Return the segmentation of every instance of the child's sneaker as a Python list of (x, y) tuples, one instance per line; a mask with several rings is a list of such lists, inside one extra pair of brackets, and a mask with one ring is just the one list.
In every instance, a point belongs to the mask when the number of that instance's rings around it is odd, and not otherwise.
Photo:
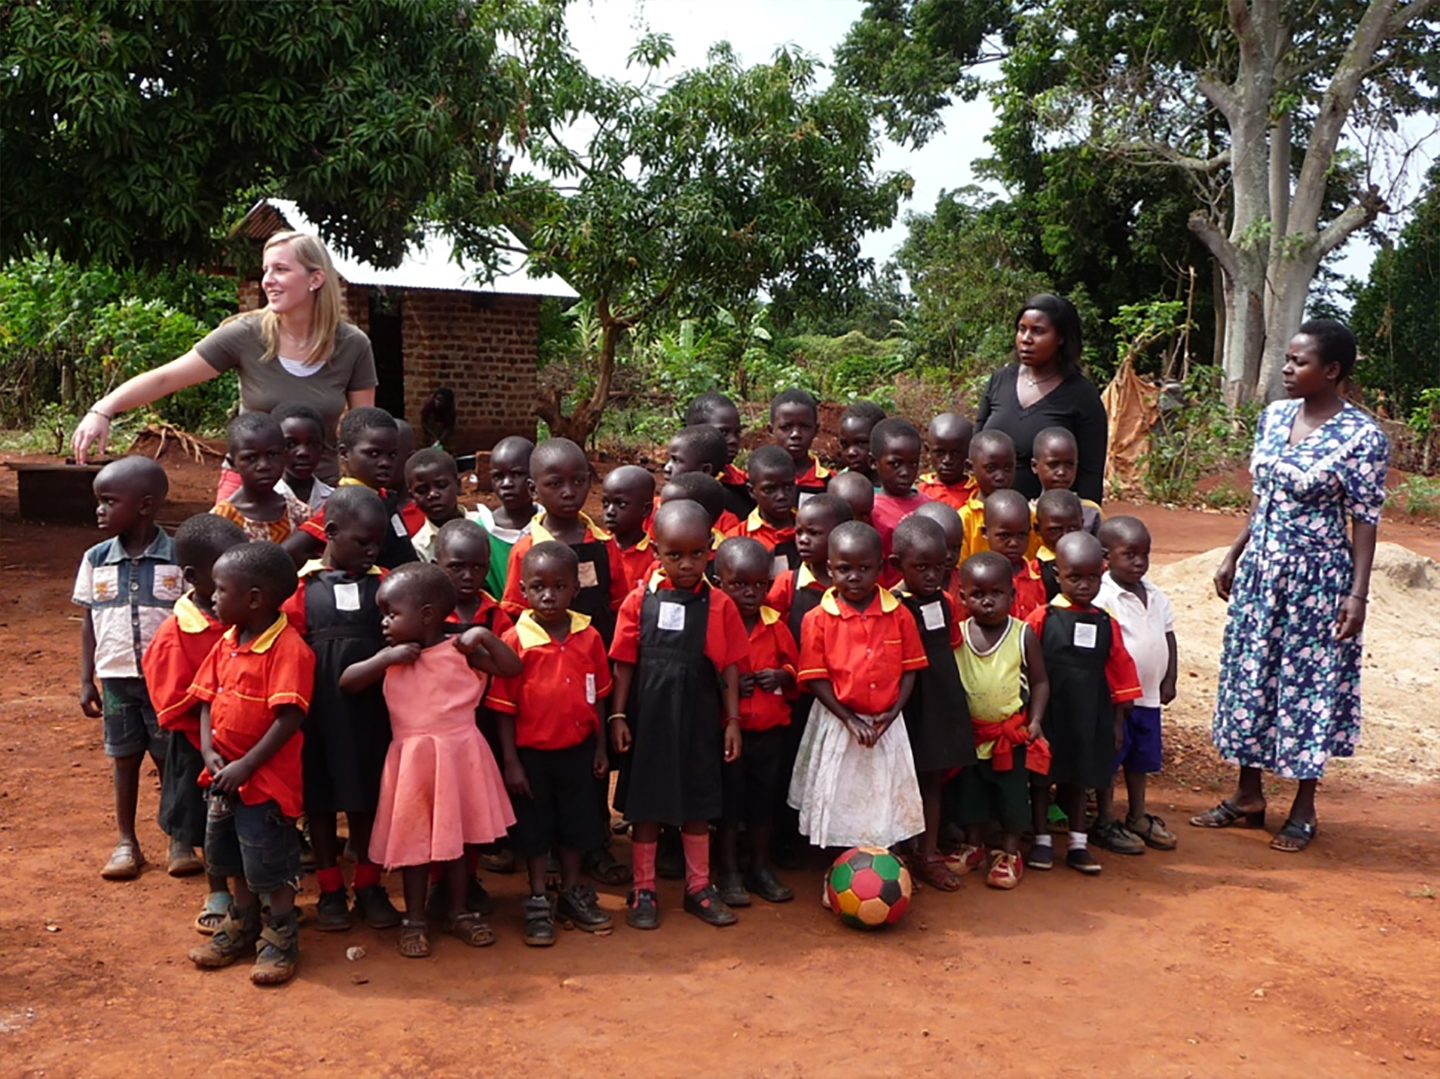
[(383, 885), (375, 884), (356, 889), (354, 909), (368, 927), (379, 930), (394, 928), (400, 925), (402, 917), (391, 901)]
[(525, 919), (523, 939), (526, 945), (534, 947), (551, 947), (556, 941), (556, 929), (554, 915), (548, 895), (529, 895), (522, 902), (522, 908)]
[(947, 867), (958, 876), (962, 876), (971, 872), (977, 871), (985, 865), (985, 853), (982, 847), (966, 843), (962, 845), (955, 853), (945, 856)]
[(207, 941), (190, 951), (188, 957), (200, 969), (216, 969), (228, 966), (244, 955), (253, 954), (261, 933), (260, 912), (258, 904), (245, 911), (240, 911), (232, 905), (219, 925)]
[(660, 922), (657, 893), (650, 889), (636, 889), (627, 895), (627, 906), (626, 923), (632, 928), (644, 930), (658, 929)]
[(556, 905), (557, 918), (566, 925), (593, 933), (608, 934), (613, 928), (613, 922), (609, 914), (599, 907), (597, 891), (591, 885), (581, 883), (570, 889), (560, 889), (557, 896)]
[(1087, 847), (1072, 848), (1067, 852), (1066, 863), (1069, 867), (1087, 875), (1095, 875), (1101, 873), (1103, 867), (1095, 858)]
[(985, 879), (986, 886), (1003, 890), (1009, 890), (1017, 886), (1023, 873), (1023, 862), (1019, 854), (1008, 854), (1003, 851), (994, 851), (993, 860)]
[(1117, 820), (1112, 820), (1091, 826), (1089, 833), (1089, 840), (1102, 848), (1115, 853), (1129, 855), (1139, 855), (1144, 853), (1145, 845), (1139, 837), (1133, 834)]
[(333, 891), (322, 891), (316, 903), (316, 929), (328, 932), (347, 931), (353, 927), (353, 919), (346, 889), (341, 888)]
[(1054, 860), (1053, 846), (1036, 844), (1031, 847), (1024, 858), (1024, 864), (1027, 868), (1038, 871), (1048, 871), (1053, 868)]
[(1166, 850), (1174, 850), (1178, 843), (1177, 837), (1169, 831), (1163, 819), (1155, 815), (1147, 813), (1138, 819), (1126, 819), (1125, 828), (1142, 840), (1144, 844), (1155, 849)]
[(282, 918), (273, 918), (259, 936), (255, 964), (251, 972), (252, 983), (259, 985), (274, 985), (286, 983), (294, 977), (298, 963), (298, 922), (294, 910)]

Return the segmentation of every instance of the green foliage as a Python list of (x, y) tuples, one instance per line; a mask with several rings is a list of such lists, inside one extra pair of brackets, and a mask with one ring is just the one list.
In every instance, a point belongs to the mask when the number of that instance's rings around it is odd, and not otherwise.
[(1440, 517), (1440, 478), (1411, 475), (1387, 495), (1386, 506), (1400, 506), (1409, 516)]
[[(1139, 461), (1144, 466), (1143, 488), (1147, 498), (1160, 503), (1187, 503), (1194, 500), (1198, 482), (1209, 476), (1244, 463), (1252, 447), (1255, 426), (1261, 406), (1258, 402), (1246, 405), (1233, 416), (1227, 410), (1221, 392), (1222, 373), (1216, 367), (1194, 367), (1179, 392), (1162, 402), (1160, 421), (1150, 434), (1149, 448)], [(1232, 505), (1236, 496), (1232, 486), (1227, 494), (1222, 483), (1211, 495), (1222, 505)]]

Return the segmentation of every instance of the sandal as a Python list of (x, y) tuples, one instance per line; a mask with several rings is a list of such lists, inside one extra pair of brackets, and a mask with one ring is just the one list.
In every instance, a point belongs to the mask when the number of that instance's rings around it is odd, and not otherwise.
[(1153, 814), (1145, 813), (1139, 819), (1126, 818), (1124, 825), (1127, 831), (1137, 836), (1149, 847), (1162, 850), (1174, 850), (1178, 844), (1177, 837), (1169, 831), (1163, 819)]
[(109, 880), (130, 880), (138, 877), (145, 860), (137, 840), (122, 839), (116, 845), (109, 860), (101, 871), (102, 878)]
[(1221, 828), (1233, 826), (1242, 821), (1247, 828), (1263, 828), (1265, 824), (1266, 811), (1264, 807), (1258, 810), (1250, 811), (1242, 810), (1233, 804), (1228, 798), (1211, 809), (1190, 818), (1189, 822), (1192, 826), (1208, 828)]
[(424, 958), (431, 955), (431, 947), (427, 933), (427, 925), (424, 920), (414, 921), (407, 918), (402, 921), (398, 943), (398, 950), (402, 957), (411, 958)]
[(229, 892), (215, 892), (208, 896), (202, 909), (195, 919), (194, 926), (201, 935), (212, 936), (223, 924), (234, 901)]
[(480, 916), (470, 912), (465, 912), (454, 918), (447, 926), (447, 932), (473, 947), (483, 947), (491, 945), (495, 942), (495, 936), (489, 926), (482, 921)]
[(1271, 840), (1270, 847), (1274, 850), (1287, 853), (1298, 853), (1305, 850), (1318, 833), (1318, 822), (1304, 822), (1288, 817), (1284, 824)]
[(587, 854), (584, 861), (584, 871), (598, 882), (607, 886), (618, 886), (631, 883), (633, 878), (630, 868), (617, 860), (607, 847)]
[(912, 859), (910, 867), (912, 875), (924, 883), (944, 892), (953, 892), (961, 888), (961, 879), (950, 867), (943, 856), (937, 853), (928, 857)]

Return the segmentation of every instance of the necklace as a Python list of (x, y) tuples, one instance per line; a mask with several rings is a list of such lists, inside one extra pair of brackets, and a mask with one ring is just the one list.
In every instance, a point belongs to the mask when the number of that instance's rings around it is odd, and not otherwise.
[(1058, 372), (1046, 377), (1038, 380), (1027, 373), (1025, 377), (1027, 385), (1033, 388), (1047, 383), (1054, 380), (1059, 377)]

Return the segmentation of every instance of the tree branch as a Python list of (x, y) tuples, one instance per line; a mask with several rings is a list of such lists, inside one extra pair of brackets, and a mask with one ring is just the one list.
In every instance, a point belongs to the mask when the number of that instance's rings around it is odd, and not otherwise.
[(1239, 99), (1232, 85), (1221, 82), (1212, 72), (1202, 72), (1197, 79), (1197, 85), (1201, 92), (1219, 112), (1232, 122), (1240, 107)]
[(1187, 223), (1191, 231), (1197, 235), (1229, 276), (1233, 279), (1238, 276), (1238, 249), (1210, 218), (1204, 211), (1196, 210), (1190, 214)]
[(1358, 201), (1348, 207), (1319, 233), (1317, 244), (1318, 254), (1322, 258), (1336, 248), (1355, 232), (1374, 221), (1380, 213), (1387, 210), (1388, 206), (1379, 193), (1378, 187), (1372, 184), (1360, 197)]
[(1166, 144), (1149, 140), (1131, 140), (1133, 141), (1109, 148), (1116, 152), (1127, 155), (1151, 154), (1160, 159), (1160, 163), (1194, 172), (1211, 175), (1229, 166), (1231, 162), (1231, 154), (1229, 149), (1223, 150), (1210, 158), (1204, 159), (1186, 155)]
[(1437, 7), (1437, 0), (1412, 0), (1393, 12), (1387, 22), (1383, 37), (1387, 39), (1394, 37), (1410, 23), (1425, 16), (1431, 9)]

